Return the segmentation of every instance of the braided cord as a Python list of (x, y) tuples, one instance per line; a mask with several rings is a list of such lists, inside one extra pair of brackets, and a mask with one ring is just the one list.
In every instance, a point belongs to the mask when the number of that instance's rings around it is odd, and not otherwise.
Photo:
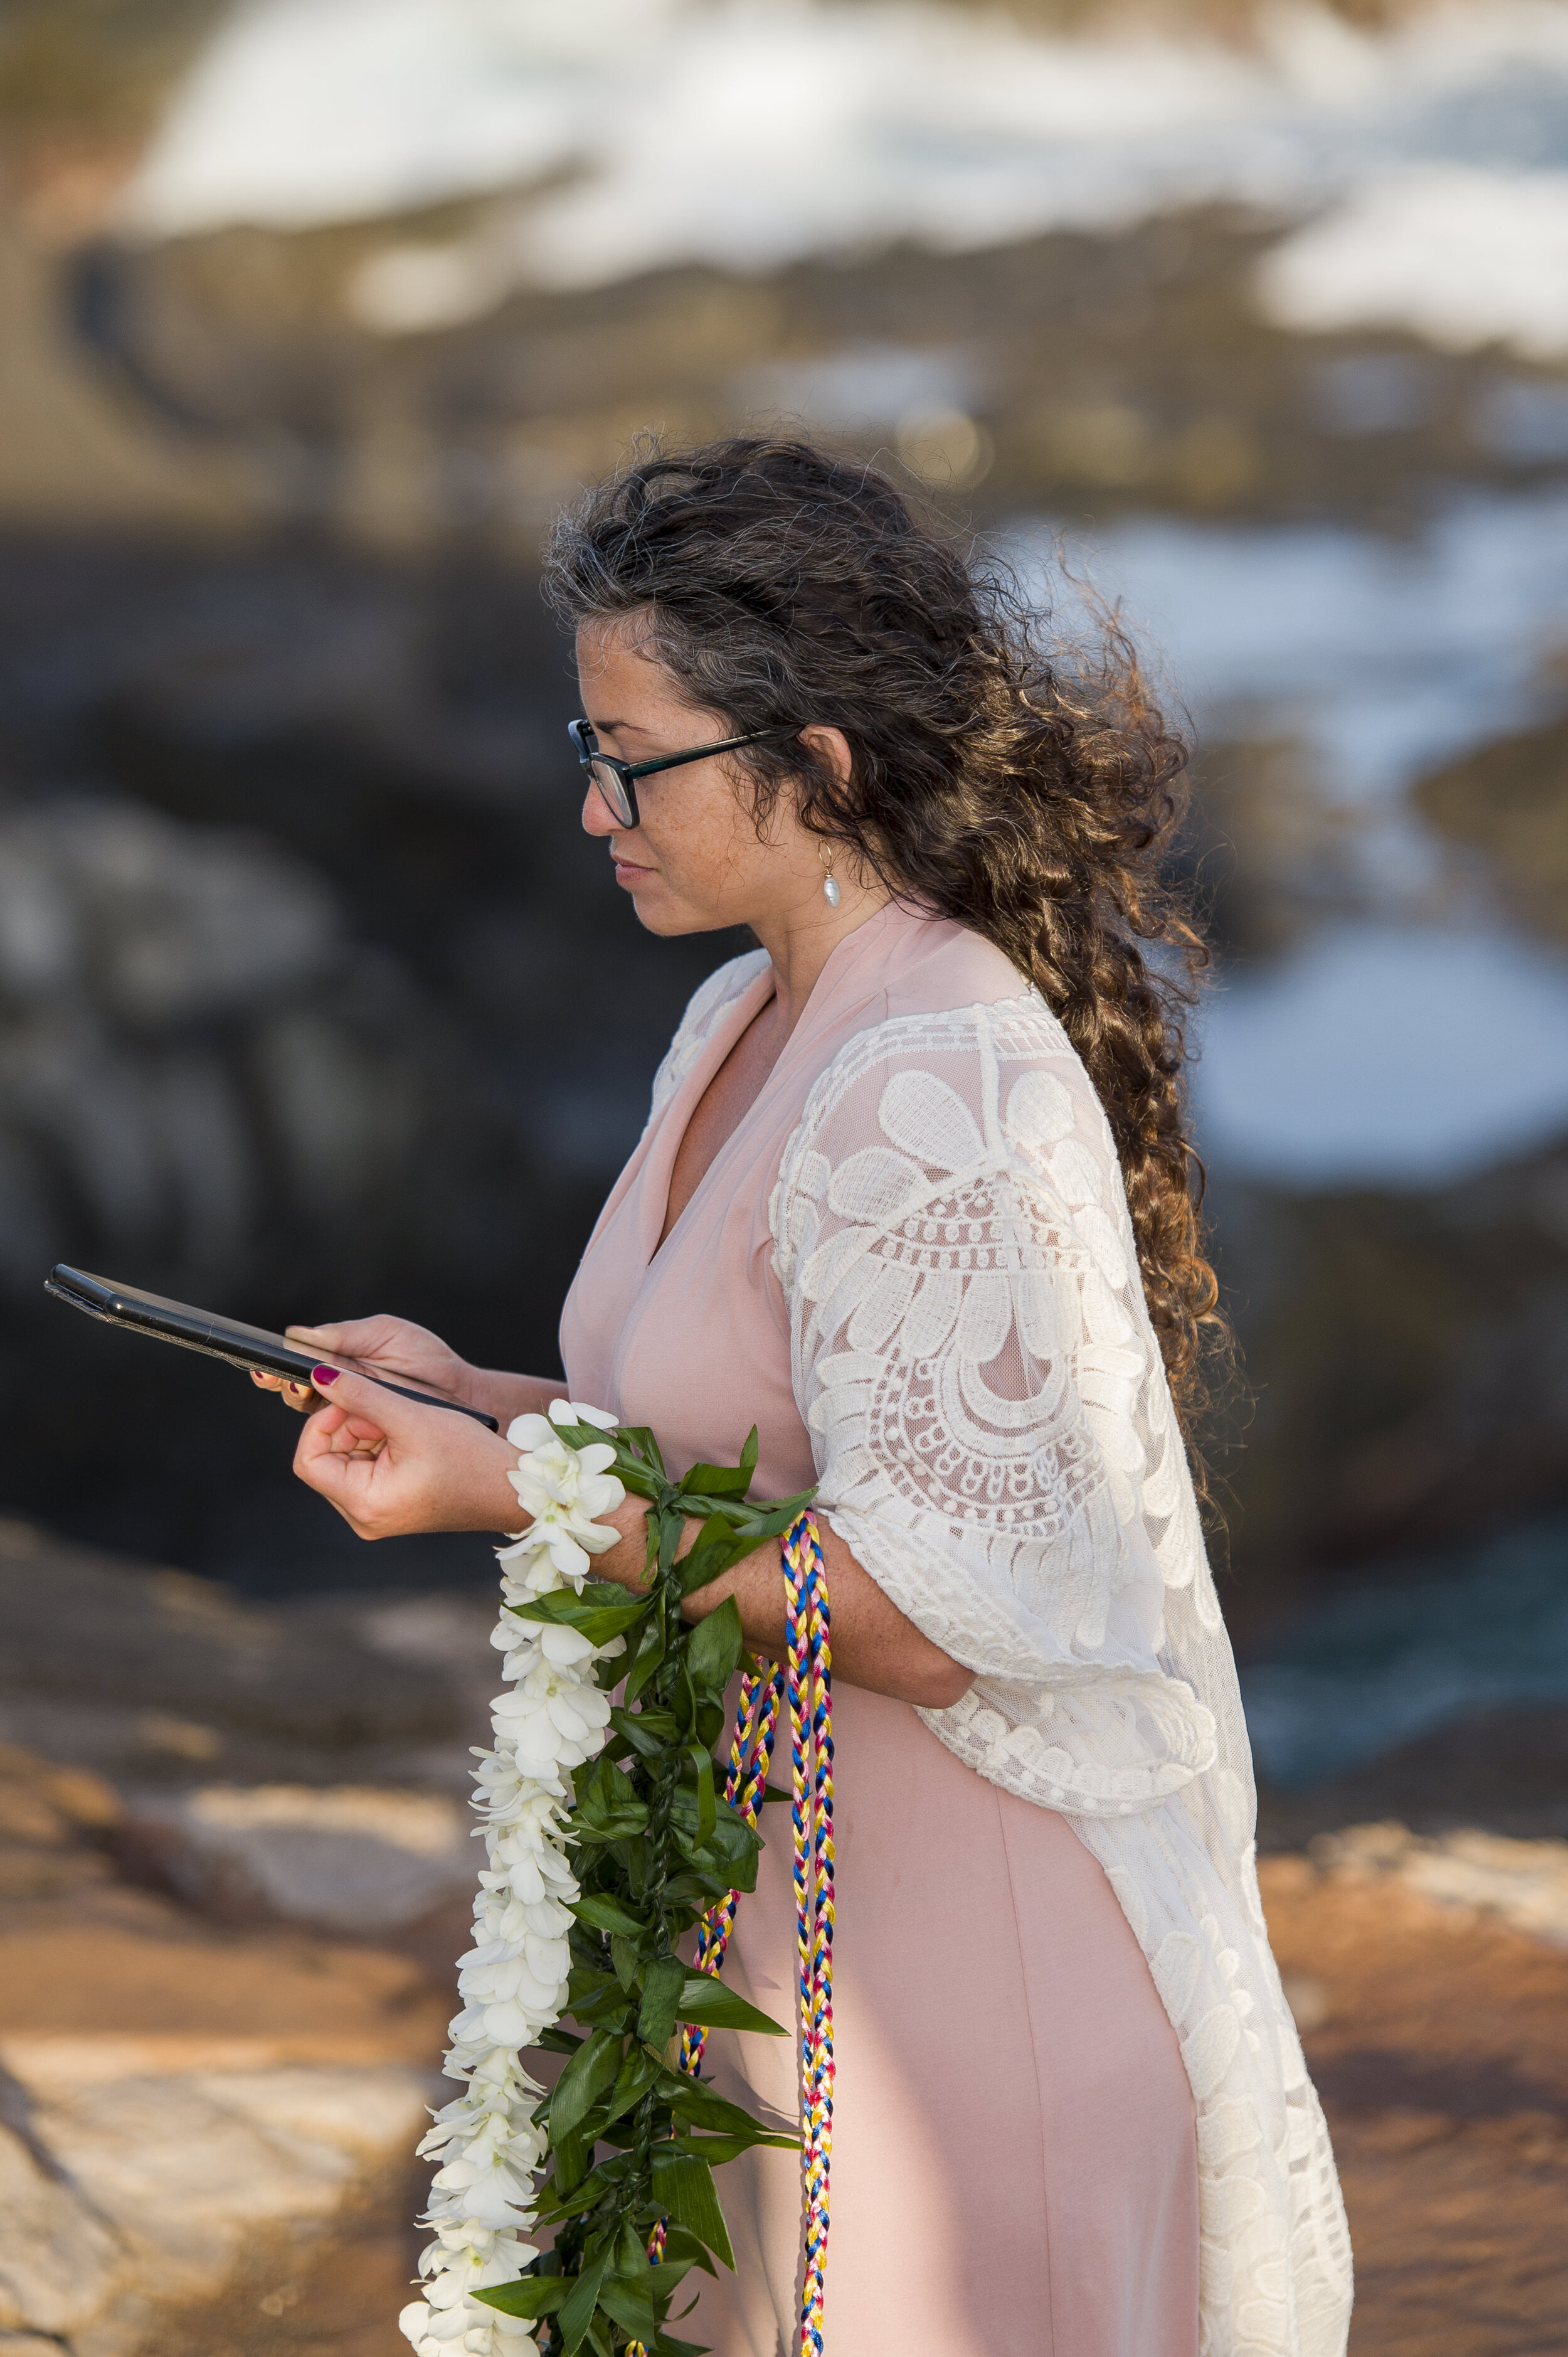
[[(825, 1568), (815, 1518), (807, 1512), (791, 1527), (781, 1546), (786, 1591), (787, 1664), (780, 1672), (758, 1666), (743, 1675), (725, 1790), (726, 1801), (755, 1827), (775, 1747), (780, 1698), (788, 1695), (790, 1719), (791, 1785), (799, 1981), (801, 2136), (805, 2259), (800, 2331), (800, 2357), (822, 2357), (834, 2068), (832, 1986), (834, 1909), (830, 1618)], [(740, 1894), (733, 1889), (702, 1920), (694, 1969), (718, 1975), (735, 1921)], [(689, 2023), (682, 2033), (679, 2064), (689, 2076), (699, 2077), (707, 2031)], [(656, 2266), (663, 2255), (667, 2229), (661, 2221), (650, 2236), (648, 2256)], [(643, 2343), (631, 2342), (626, 2357), (647, 2357)]]
[(791, 1527), (783, 1546), (789, 1632), (787, 1678), (790, 1720), (800, 2041), (800, 2088), (805, 2260), (800, 2316), (800, 2357), (822, 2357), (834, 2069), (832, 1984), (834, 1886), (830, 1624), (825, 1568), (814, 1518), (807, 1512)]
[[(725, 1799), (744, 1818), (748, 1826), (755, 1827), (774, 1750), (782, 1680), (779, 1674), (759, 1663), (757, 1669), (743, 1674), (725, 1790)], [(733, 1889), (702, 1919), (693, 1969), (716, 1975), (720, 1972), (737, 1910), (739, 1892)], [(682, 2072), (698, 2078), (706, 2040), (706, 2029), (688, 2024), (683, 2030), (680, 2060)]]

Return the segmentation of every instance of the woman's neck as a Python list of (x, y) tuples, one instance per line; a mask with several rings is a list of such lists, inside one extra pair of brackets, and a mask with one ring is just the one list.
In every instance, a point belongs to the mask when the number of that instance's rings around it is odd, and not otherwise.
[(771, 962), (775, 989), (769, 1028), (775, 1032), (776, 1045), (780, 1047), (795, 1028), (831, 955), (840, 944), (887, 904), (891, 895), (875, 879), (863, 886), (841, 876), (839, 904), (831, 907), (817, 888), (812, 900), (761, 920), (753, 919), (752, 927)]

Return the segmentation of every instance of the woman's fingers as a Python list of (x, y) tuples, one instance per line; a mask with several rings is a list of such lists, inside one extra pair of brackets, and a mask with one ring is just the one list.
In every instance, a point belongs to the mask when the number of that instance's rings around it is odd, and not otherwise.
[(251, 1379), (257, 1387), (281, 1394), (285, 1405), (297, 1413), (308, 1414), (318, 1403), (318, 1395), (310, 1383), (284, 1377), (269, 1371), (252, 1369)]
[(409, 1341), (429, 1345), (435, 1340), (407, 1322), (384, 1314), (364, 1318), (313, 1327), (291, 1325), (285, 1330), (286, 1338), (322, 1352), (328, 1359), (349, 1358), (366, 1361), (392, 1354), (406, 1355)]
[(518, 1505), (507, 1476), (516, 1467), (516, 1450), (472, 1420), (404, 1399), (365, 1377), (321, 1365), (313, 1379), (328, 1403), (308, 1418), (295, 1453), (295, 1469), (300, 1479), (331, 1502), (360, 1536), (370, 1538), (430, 1530), (505, 1530), (518, 1522)]

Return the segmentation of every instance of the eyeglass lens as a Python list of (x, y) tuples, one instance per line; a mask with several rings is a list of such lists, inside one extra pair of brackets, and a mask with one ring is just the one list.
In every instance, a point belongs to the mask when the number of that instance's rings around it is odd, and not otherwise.
[(637, 823), (628, 789), (615, 770), (602, 759), (591, 759), (586, 765), (591, 777), (612, 816), (618, 823), (629, 827)]

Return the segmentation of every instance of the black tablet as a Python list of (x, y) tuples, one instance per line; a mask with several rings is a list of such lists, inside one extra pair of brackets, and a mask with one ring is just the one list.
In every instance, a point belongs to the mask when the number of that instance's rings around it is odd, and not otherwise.
[(263, 1371), (308, 1384), (315, 1365), (332, 1365), (365, 1377), (408, 1399), (469, 1415), (493, 1431), (499, 1429), (497, 1419), (467, 1405), (395, 1382), (350, 1359), (331, 1359), (319, 1352), (304, 1351), (288, 1338), (59, 1264), (46, 1280), (46, 1291), (89, 1315), (119, 1327), (225, 1361), (239, 1368)]

